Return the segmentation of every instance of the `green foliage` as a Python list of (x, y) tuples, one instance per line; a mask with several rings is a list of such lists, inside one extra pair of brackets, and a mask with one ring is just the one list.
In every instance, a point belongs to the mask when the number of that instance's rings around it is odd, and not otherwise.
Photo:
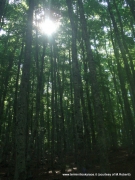
[[(57, 14), (56, 20), (60, 21), (60, 27), (56, 33), (49, 37), (41, 32), (37, 26), (33, 25), (32, 38), (32, 45), (30, 75), (27, 98), (28, 104), (27, 111), (27, 137), (30, 130), (34, 135), (35, 123), (41, 137), (40, 148), (41, 152), (48, 150), (52, 151), (52, 146), (54, 146), (54, 152), (66, 148), (70, 151), (74, 152), (75, 148), (75, 138), (74, 107), (73, 73), (72, 44), (72, 30), (68, 14), (68, 9), (64, 0), (60, 0), (44, 1), (35, 1), (35, 11), (39, 10), (43, 11), (43, 5), (53, 14)], [(130, 8), (125, 1), (115, 0), (116, 7), (113, 0), (110, 3), (111, 10), (109, 11), (108, 1), (95, 0), (97, 1), (89, 0), (91, 1), (83, 1), (85, 16), (87, 23), (87, 27), (90, 38), (89, 39), (96, 68), (97, 80), (99, 85), (99, 89), (106, 132), (108, 139), (108, 148), (121, 146), (130, 138), (131, 146), (135, 145), (134, 138), (134, 133), (132, 128), (135, 124), (134, 118), (135, 110), (135, 90), (134, 82), (135, 78), (134, 73), (135, 57), (135, 50), (134, 46), (135, 40), (135, 22)], [(16, 116), (17, 101), (21, 80), (25, 55), (28, 2), (22, 1), (19, 3), (7, 4), (6, 10), (1, 27), (5, 34), (0, 34), (0, 111), (1, 115), (0, 140), (4, 145), (5, 140), (2, 135), (9, 133), (9, 142), (14, 144), (14, 137), (15, 131), (14, 127)], [(83, 132), (83, 136), (89, 141), (90, 136), (90, 144), (94, 144), (92, 139), (97, 139), (98, 133), (94, 108), (94, 96), (93, 96), (89, 64), (89, 59), (87, 59), (87, 51), (83, 38), (79, 12), (77, 2), (73, 2), (73, 6), (77, 29), (77, 59), (79, 63), (79, 73), (81, 79), (84, 105), (80, 97)], [(85, 124), (83, 106), (86, 107), (87, 124)], [(118, 33), (111, 17), (111, 12), (116, 22)], [(40, 138), (36, 134), (34, 144), (38, 147), (37, 139)], [(85, 126), (89, 126), (89, 131), (88, 136), (84, 133), (88, 132)], [(41, 132), (43, 128), (47, 129), (46, 133)], [(124, 54), (127, 64), (126, 66), (123, 57)], [(9, 131), (8, 127), (9, 123), (11, 127)], [(116, 138), (114, 143), (113, 137)], [(129, 104), (129, 109), (126, 108)], [(61, 133), (67, 134), (67, 136)]]

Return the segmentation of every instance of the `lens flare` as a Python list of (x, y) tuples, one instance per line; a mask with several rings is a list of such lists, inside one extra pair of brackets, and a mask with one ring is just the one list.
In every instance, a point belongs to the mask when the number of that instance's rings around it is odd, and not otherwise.
[(41, 29), (41, 31), (49, 36), (56, 32), (58, 28), (58, 27), (57, 23), (54, 22), (48, 18), (44, 21), (44, 22), (39, 25), (40, 29)]

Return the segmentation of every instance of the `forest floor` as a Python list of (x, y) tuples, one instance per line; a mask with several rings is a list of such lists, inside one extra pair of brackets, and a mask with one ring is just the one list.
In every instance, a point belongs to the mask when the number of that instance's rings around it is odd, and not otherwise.
[[(123, 180), (135, 180), (135, 155), (128, 156), (127, 150), (123, 149), (121, 149), (117, 151), (110, 151), (109, 154), (110, 172), (109, 174), (111, 175), (110, 179), (108, 175), (104, 176), (106, 178), (104, 179)], [(33, 165), (33, 178), (30, 180), (75, 180), (76, 178), (75, 173), (76, 175), (76, 168), (73, 161), (73, 157), (67, 157), (68, 159), (68, 163), (66, 167), (65, 175), (61, 174), (60, 169), (58, 168), (55, 169), (53, 173), (51, 169), (49, 170), (46, 164), (42, 164), (37, 167)], [(98, 164), (96, 164), (91, 168), (89, 168), (88, 167), (86, 175), (88, 176), (80, 176), (76, 179), (89, 179), (91, 180), (102, 179), (101, 175), (100, 177), (99, 174), (99, 168)], [(0, 170), (0, 180), (13, 180), (13, 172), (11, 176), (8, 175), (8, 166), (6, 167), (2, 167), (1, 165)], [(97, 177), (96, 175), (97, 172)]]

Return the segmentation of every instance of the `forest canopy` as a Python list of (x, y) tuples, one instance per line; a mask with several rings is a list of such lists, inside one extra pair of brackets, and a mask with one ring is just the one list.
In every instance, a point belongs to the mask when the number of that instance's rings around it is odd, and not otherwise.
[(78, 173), (90, 167), (95, 167), (97, 162), (100, 173), (110, 173), (108, 152), (113, 149), (126, 148), (129, 155), (135, 152), (135, 45), (135, 0), (33, 0), (0, 0), (0, 165), (4, 165), (8, 163), (10, 171), (14, 172), (13, 180), (26, 180), (32, 176), (32, 165), (34, 160), (38, 167), (41, 162), (45, 161), (54, 174), (57, 159), (61, 173), (65, 172), (67, 162), (66, 158), (72, 156), (74, 162)]

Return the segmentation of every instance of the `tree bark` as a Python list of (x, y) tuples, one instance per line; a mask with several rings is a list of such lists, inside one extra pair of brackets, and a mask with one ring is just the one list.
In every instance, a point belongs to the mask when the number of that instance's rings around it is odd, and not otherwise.
[(80, 13), (80, 20), (82, 27), (83, 38), (85, 43), (87, 56), (88, 61), (89, 65), (91, 81), (92, 94), (94, 99), (94, 108), (96, 119), (96, 124), (98, 128), (97, 130), (98, 132), (98, 137), (97, 135), (98, 143), (98, 147), (100, 159), (100, 164), (101, 172), (104, 173), (108, 171), (109, 170), (108, 165), (108, 159), (106, 143), (105, 132), (105, 128), (103, 114), (102, 104), (100, 98), (99, 86), (97, 80), (96, 69), (95, 62), (93, 57), (91, 47), (90, 49), (89, 35), (87, 29), (87, 23), (84, 14), (84, 10), (82, 0), (78, 0), (78, 4)]
[(74, 99), (74, 115), (76, 126), (77, 136), (77, 147), (78, 151), (76, 155), (77, 155), (77, 160), (78, 172), (81, 172), (82, 166), (82, 162), (83, 160), (81, 156), (83, 155), (83, 153), (84, 143), (83, 145), (84, 140), (82, 128), (82, 117), (80, 103), (80, 98), (81, 100), (80, 93), (80, 82), (79, 77), (80, 75), (78, 62), (77, 55), (76, 38), (77, 40), (77, 30), (76, 25), (74, 19), (72, 4), (72, 0), (66, 0), (66, 1), (68, 8), (68, 12), (70, 20), (72, 31), (72, 59), (73, 77)]
[(26, 129), (27, 113), (27, 99), (28, 93), (27, 95), (29, 80), (30, 73), (31, 59), (31, 55), (32, 37), (32, 28), (33, 18), (34, 2), (33, 0), (29, 0), (29, 4), (28, 17), (26, 35), (26, 39), (25, 54), (23, 67), (21, 83), (20, 88), (19, 97), (17, 106), (17, 110), (16, 129), (16, 160), (15, 173), (14, 180), (26, 180), (26, 175), (25, 156)]

